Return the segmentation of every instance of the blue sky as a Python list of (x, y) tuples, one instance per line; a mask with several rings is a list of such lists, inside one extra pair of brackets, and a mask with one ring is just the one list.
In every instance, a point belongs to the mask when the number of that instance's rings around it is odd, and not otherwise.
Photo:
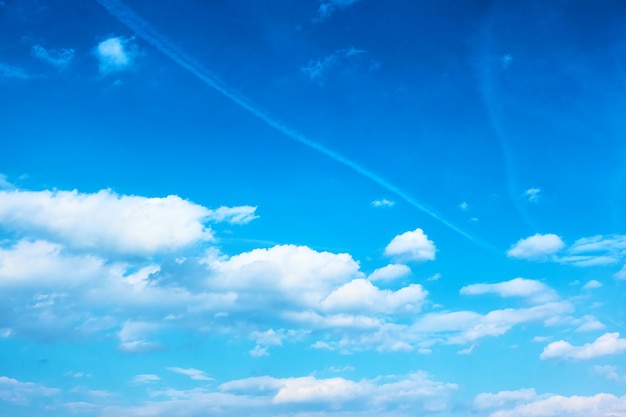
[(626, 35), (622, 2), (308, 0), (293, 2), (227, 0), (210, 2), (0, 0), (0, 408), (3, 416), (297, 416), (302, 417), (401, 416), (626, 416), (626, 145), (625, 141)]

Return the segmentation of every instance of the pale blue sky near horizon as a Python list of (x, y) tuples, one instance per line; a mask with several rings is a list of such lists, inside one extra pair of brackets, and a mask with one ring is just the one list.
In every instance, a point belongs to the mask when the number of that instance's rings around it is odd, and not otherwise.
[(480, 417), (626, 415), (626, 150), (624, 112), (626, 108), (626, 9), (620, 1), (500, 1), (310, 0), (294, 2), (223, 0), (204, 2), (2, 0), (0, 6), (0, 415), (13, 416), (116, 416), (401, 416)]

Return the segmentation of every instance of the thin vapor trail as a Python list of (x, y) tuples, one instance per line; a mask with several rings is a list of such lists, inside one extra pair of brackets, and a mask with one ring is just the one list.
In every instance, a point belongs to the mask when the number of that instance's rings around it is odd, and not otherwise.
[(427, 207), (391, 183), (356, 163), (295, 131), (267, 114), (243, 96), (239, 94), (181, 50), (122, 2), (118, 0), (97, 0), (105, 9), (139, 36), (210, 87), (214, 89), (268, 125), (290, 138), (338, 162), (377, 184), (399, 197), (406, 202), (466, 238), (482, 247), (489, 247), (484, 243), (479, 241), (431, 209)]

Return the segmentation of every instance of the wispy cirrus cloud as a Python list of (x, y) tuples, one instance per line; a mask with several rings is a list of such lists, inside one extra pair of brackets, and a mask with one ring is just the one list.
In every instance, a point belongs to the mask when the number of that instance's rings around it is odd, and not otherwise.
[(526, 190), (524, 194), (527, 199), (529, 203), (536, 203), (540, 201), (541, 195), (542, 190), (538, 188), (531, 188)]
[(360, 0), (320, 0), (320, 4), (318, 8), (317, 13), (313, 21), (316, 22), (321, 22), (329, 18), (336, 12), (340, 10), (345, 9), (351, 6)]
[(75, 53), (74, 49), (65, 48), (51, 49), (47, 49), (41, 45), (34, 45), (31, 51), (32, 55), (41, 60), (61, 70), (65, 69), (70, 63), (74, 57)]
[(337, 50), (330, 54), (321, 58), (311, 60), (304, 66), (300, 68), (301, 71), (309, 80), (317, 83), (323, 85), (331, 72), (345, 65), (353, 58), (365, 53), (366, 51), (352, 47), (350, 48)]
[(26, 71), (21, 68), (0, 62), (0, 76), (7, 78), (22, 79), (24, 80), (32, 78), (32, 75), (28, 74)]
[(371, 205), (374, 207), (391, 207), (395, 205), (395, 202), (384, 198), (383, 199), (375, 200), (371, 202)]
[(173, 372), (188, 376), (190, 378), (193, 380), (204, 381), (210, 381), (214, 379), (206, 375), (205, 372), (194, 368), (169, 367), (167, 369)]

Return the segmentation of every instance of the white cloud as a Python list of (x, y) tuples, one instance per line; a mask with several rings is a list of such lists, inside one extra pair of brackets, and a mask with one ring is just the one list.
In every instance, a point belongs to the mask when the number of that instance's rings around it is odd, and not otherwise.
[(510, 391), (501, 391), (497, 393), (482, 393), (477, 395), (474, 400), (474, 405), (479, 409), (486, 409), (501, 408), (508, 406), (533, 400), (537, 397), (537, 395), (534, 389), (520, 389), (522, 390)]
[(209, 241), (213, 239), (212, 231), (203, 223), (209, 220), (224, 220), (237, 223), (246, 222), (253, 218), (254, 208), (248, 207), (223, 208), (213, 211), (173, 195), (162, 198), (150, 198), (139, 196), (118, 195), (109, 190), (103, 190), (93, 194), (79, 193), (75, 191), (0, 191), (0, 225), (10, 230), (52, 238), (70, 247), (115, 253), (144, 255), (178, 250), (200, 241)]
[(0, 376), (0, 400), (22, 405), (28, 404), (30, 400), (34, 399), (36, 397), (46, 397), (58, 394), (61, 391), (55, 388), (50, 388), (39, 384), (28, 382), (21, 382), (15, 379), (4, 376)]
[(423, 231), (421, 228), (395, 236), (385, 249), (385, 255), (393, 257), (399, 260), (412, 261), (423, 261), (434, 260), (436, 249), (434, 244)]
[(539, 201), (541, 192), (541, 189), (537, 188), (531, 188), (527, 190), (526, 190), (524, 194), (527, 198), (529, 202), (534, 203)]
[(13, 189), (16, 187), (11, 183), (9, 182), (6, 175), (2, 174), (0, 174), (0, 190), (5, 189)]
[(35, 57), (56, 67), (61, 70), (67, 67), (73, 58), (75, 53), (73, 49), (62, 48), (58, 49), (47, 49), (40, 45), (35, 45), (32, 49), (32, 53)]
[(598, 253), (617, 253), (626, 250), (626, 235), (610, 235), (606, 236), (602, 235), (597, 235), (591, 237), (583, 238), (576, 240), (569, 249), (569, 252), (575, 254)]
[(525, 403), (520, 404), (508, 409), (503, 409), (492, 413), (489, 417), (588, 417), (593, 416), (612, 417), (623, 416), (626, 412), (626, 396), (620, 397), (605, 393), (601, 393), (591, 396), (572, 396), (568, 397), (564, 396), (551, 394), (540, 396)]
[(223, 206), (211, 211), (207, 218), (216, 222), (227, 222), (231, 224), (242, 225), (246, 224), (260, 217), (255, 214), (257, 207), (249, 206), (227, 207)]
[(571, 312), (573, 308), (569, 302), (562, 301), (547, 303), (526, 308), (493, 310), (483, 315), (470, 311), (464, 311), (433, 313), (427, 314), (416, 320), (410, 329), (404, 330), (402, 334), (425, 333), (436, 340), (438, 334), (444, 337), (441, 341), (452, 344), (461, 344), (470, 343), (484, 337), (503, 335), (513, 327), (525, 323), (545, 321), (554, 317), (559, 317), (563, 314)]
[(520, 240), (515, 244), (511, 248), (506, 254), (510, 257), (521, 259), (540, 260), (547, 259), (549, 255), (552, 255), (560, 251), (564, 246), (564, 244), (560, 237), (554, 234), (537, 234)]
[(238, 292), (241, 306), (251, 308), (261, 308), (264, 304), (280, 300), (287, 304), (307, 308), (319, 308), (320, 303), (334, 288), (355, 278), (363, 278), (363, 273), (359, 271), (359, 264), (348, 254), (336, 254), (328, 252), (318, 252), (304, 246), (281, 245), (266, 249), (257, 249), (234, 256), (226, 260), (215, 260), (210, 266), (212, 273), (208, 285), (215, 289), (226, 289)]
[(360, 278), (351, 281), (338, 288), (331, 293), (323, 300), (321, 304), (323, 308), (329, 311), (340, 311), (344, 312), (349, 311), (375, 313), (379, 312), (386, 313), (394, 313), (419, 312), (428, 293), (420, 284), (412, 284), (396, 291), (386, 290), (381, 290), (374, 286), (370, 281)]
[(387, 199), (379, 199), (381, 200), (376, 200), (372, 201), (371, 205), (374, 207), (391, 207), (395, 205), (395, 202)]
[(371, 281), (391, 281), (408, 275), (411, 273), (411, 269), (407, 266), (403, 264), (390, 264), (386, 266), (375, 270), (367, 277)]
[(24, 71), (24, 70), (18, 67), (13, 66), (5, 64), (0, 62), (0, 76), (8, 78), (27, 79), (31, 78), (32, 76)]
[(607, 380), (616, 381), (620, 380), (621, 378), (617, 372), (617, 367), (610, 365), (594, 365), (592, 369), (594, 373), (601, 375), (607, 379)]
[[(306, 66), (300, 68), (300, 70), (310, 81), (314, 81), (322, 85), (330, 72), (334, 69), (352, 60), (357, 56), (365, 53), (365, 51), (352, 47), (350, 48), (337, 50), (325, 57), (309, 61)], [(394, 203), (387, 200), (379, 200), (382, 201), (386, 201), (389, 203)]]
[(160, 381), (161, 379), (158, 375), (152, 374), (138, 374), (133, 378), (132, 382), (135, 384), (145, 384)]
[(545, 347), (540, 357), (542, 359), (552, 359), (556, 358), (569, 359), (577, 359), (586, 360), (602, 356), (618, 354), (626, 350), (626, 339), (620, 338), (620, 334), (616, 332), (614, 333), (607, 333), (597, 338), (594, 342), (586, 344), (582, 346), (574, 346), (563, 340), (551, 343)]
[(597, 289), (598, 288), (602, 287), (602, 283), (596, 280), (591, 280), (585, 284), (582, 288), (585, 290)]
[(320, 0), (320, 5), (317, 12), (314, 22), (320, 22), (328, 18), (334, 14), (338, 10), (345, 9), (360, 0)]
[(169, 367), (167, 369), (173, 372), (185, 375), (189, 377), (194, 380), (205, 381), (212, 381), (213, 379), (205, 374), (205, 372), (197, 369), (191, 368)]
[(143, 340), (147, 334), (155, 331), (159, 327), (156, 325), (151, 323), (132, 321), (129, 320), (125, 322), (118, 334), (120, 341), (119, 350), (126, 353), (133, 353), (137, 354), (144, 353), (149, 353), (164, 350), (166, 347), (157, 342), (150, 342)]
[(554, 290), (539, 281), (522, 278), (516, 278), (509, 281), (491, 284), (482, 283), (469, 285), (461, 288), (460, 293), (466, 295), (496, 294), (502, 297), (522, 297), (538, 303), (550, 301), (558, 298)]
[(626, 265), (624, 265), (624, 267), (614, 275), (616, 279), (622, 280), (626, 280)]
[(587, 332), (599, 330), (606, 328), (606, 326), (595, 318), (595, 317), (590, 315), (586, 315), (581, 319), (582, 323), (576, 330), (576, 332)]
[(11, 286), (27, 286), (34, 285), (41, 289), (62, 285), (75, 285), (95, 280), (105, 273), (104, 261), (96, 257), (88, 255), (72, 255), (64, 253), (61, 245), (40, 240), (34, 241), (22, 240), (17, 242), (10, 248), (0, 248), (0, 287)]
[(459, 208), (463, 211), (468, 211), (469, 209), (469, 205), (466, 201), (462, 202), (459, 206)]
[(115, 37), (111, 37), (99, 43), (96, 48), (95, 53), (100, 62), (100, 72), (104, 74), (123, 70), (132, 66), (134, 60), (138, 53), (138, 49), (136, 45), (132, 43), (133, 39), (129, 38)]

